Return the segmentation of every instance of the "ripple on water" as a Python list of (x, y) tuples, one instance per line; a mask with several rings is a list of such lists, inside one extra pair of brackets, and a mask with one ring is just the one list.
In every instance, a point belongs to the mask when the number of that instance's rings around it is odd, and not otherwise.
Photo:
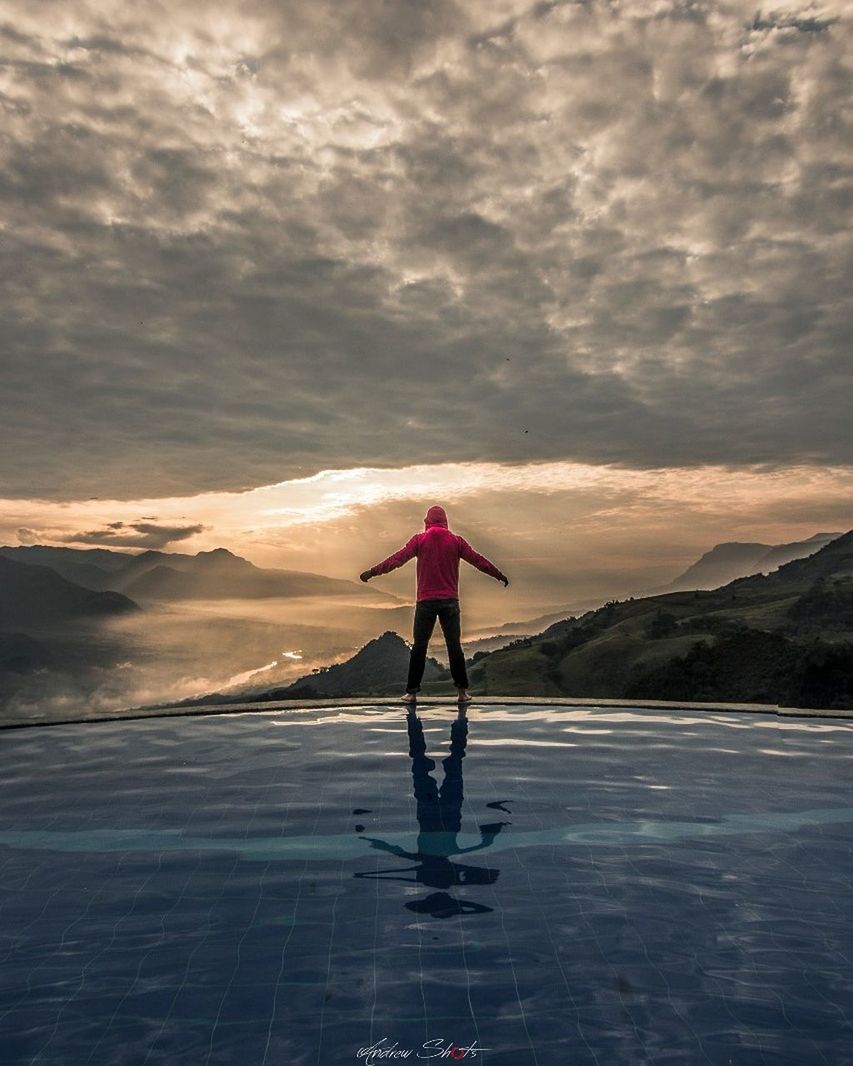
[(383, 1037), (416, 1048), (428, 1037), (479, 1038), (495, 1065), (672, 1062), (842, 1062), (851, 1044), (853, 817), (849, 796), (852, 724), (711, 713), (522, 706), (470, 708), (467, 727), (455, 725), (455, 708), (423, 707), (419, 735), (399, 708), (380, 705), (20, 730), (0, 737), (5, 757), (0, 764), (0, 944), (6, 991), (0, 994), (0, 1034), (9, 1066), (94, 1061), (187, 1063), (357, 1062), (357, 1049)]

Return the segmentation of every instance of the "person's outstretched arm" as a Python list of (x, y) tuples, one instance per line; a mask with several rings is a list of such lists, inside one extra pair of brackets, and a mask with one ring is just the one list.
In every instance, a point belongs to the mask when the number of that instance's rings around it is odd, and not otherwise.
[(364, 572), (360, 575), (361, 581), (366, 581), (371, 577), (386, 573), (399, 567), (417, 554), (418, 534), (414, 534), (410, 539), (401, 549)]
[(481, 839), (479, 843), (470, 847), (458, 849), (452, 854), (462, 854), (489, 847), (504, 826), (513, 824), (509, 822), (499, 822), (479, 826)]
[(410, 860), (415, 860), (418, 856), (418, 852), (412, 853), (407, 851), (400, 846), (389, 843), (377, 838), (373, 838), (362, 836), (358, 838), (370, 841), (370, 847), (378, 850), (382, 850), (402, 858), (406, 858)]
[(482, 555), (474, 550), (468, 542), (460, 536), (460, 557), (481, 571), (504, 583), (505, 587), (509, 583), (507, 578), (492, 562)]

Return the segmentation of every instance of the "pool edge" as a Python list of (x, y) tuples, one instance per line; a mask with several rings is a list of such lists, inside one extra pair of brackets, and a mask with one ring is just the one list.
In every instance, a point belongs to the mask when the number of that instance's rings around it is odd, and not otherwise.
[[(353, 708), (379, 705), (397, 707), (403, 712), (407, 709), (396, 697), (351, 697), (270, 701), (269, 707), (248, 701), (244, 704), (218, 704), (146, 708), (140, 707), (97, 715), (53, 719), (23, 718), (0, 722), (0, 731), (5, 730), (46, 726), (85, 724), (171, 717), (192, 717), (227, 714), (279, 712), (283, 710), (296, 710), (347, 707)], [(853, 709), (828, 709), (789, 707), (770, 704), (620, 699), (572, 697), (486, 696), (475, 698), (468, 707), (522, 705), (574, 708), (583, 707), (658, 709), (673, 711), (702, 711), (710, 713), (746, 713), (776, 715), (786, 717), (811, 717), (853, 720)], [(421, 696), (417, 706), (457, 705), (453, 696)]]

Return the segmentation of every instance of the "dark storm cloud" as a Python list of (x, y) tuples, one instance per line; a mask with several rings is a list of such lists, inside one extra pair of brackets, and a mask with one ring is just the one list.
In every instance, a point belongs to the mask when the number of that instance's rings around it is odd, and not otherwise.
[(849, 461), (849, 224), (851, 169), (845, 141), (850, 27), (832, 7), (757, 13), (750, 3), (465, 3), (389, 0), (288, 4), (135, 6), (67, 1), (19, 8), (15, 21), (0, 28), (0, 99), (6, 126), (0, 171), (4, 332), (0, 411), (8, 445), (0, 451), (0, 496), (133, 498), (249, 487), (334, 467), (487, 459), (519, 463), (556, 457), (632, 466)]
[(776, 30), (793, 29), (804, 32), (821, 32), (827, 30), (834, 22), (838, 21), (837, 18), (823, 19), (812, 17), (799, 17), (789, 14), (780, 14), (775, 12), (771, 15), (763, 18), (759, 12), (754, 18), (750, 27), (754, 30)]
[[(165, 526), (142, 521), (128, 523), (118, 521), (105, 524), (105, 528), (61, 534), (44, 531), (45, 540), (55, 543), (111, 545), (125, 547), (143, 547), (149, 549), (160, 549), (173, 542), (188, 539), (203, 531), (206, 527), (200, 524), (189, 526)], [(23, 543), (34, 543), (33, 537), (38, 539), (39, 531), (31, 529), (21, 529), (18, 534)]]

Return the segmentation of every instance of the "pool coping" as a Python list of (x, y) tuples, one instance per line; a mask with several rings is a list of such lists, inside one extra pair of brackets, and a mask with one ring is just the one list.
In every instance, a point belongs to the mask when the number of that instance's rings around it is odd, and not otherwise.
[[(193, 717), (227, 714), (280, 712), (284, 710), (299, 710), (341, 707), (390, 706), (405, 710), (406, 706), (400, 698), (391, 696), (323, 698), (182, 706), (138, 707), (101, 714), (56, 719), (22, 718), (0, 722), (0, 731), (33, 727), (71, 725), (172, 717)], [(475, 709), (486, 706), (526, 705), (573, 708), (618, 708), (678, 711), (701, 711), (709, 713), (752, 713), (782, 716), (853, 720), (853, 709), (826, 709), (789, 707), (770, 704), (622, 699), (578, 697), (484, 696), (475, 698), (465, 707)], [(452, 696), (429, 695), (418, 698), (416, 706), (458, 705)]]

